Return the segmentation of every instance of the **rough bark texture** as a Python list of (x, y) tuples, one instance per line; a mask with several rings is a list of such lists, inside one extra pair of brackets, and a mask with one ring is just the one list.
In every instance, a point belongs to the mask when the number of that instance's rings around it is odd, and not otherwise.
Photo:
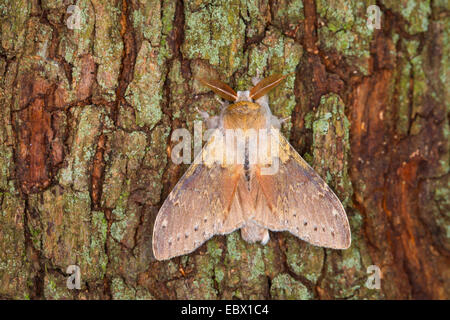
[[(449, 99), (448, 95), (449, 57), (448, 31), (450, 27), (446, 0), (376, 0), (382, 12), (382, 29), (372, 31), (366, 27), (366, 8), (375, 1), (278, 0), (204, 0), (184, 1), (104, 0), (76, 1), (81, 11), (81, 29), (67, 29), (68, 6), (74, 2), (53, 0), (0, 0), (1, 45), (0, 52), (0, 115), (0, 298), (63, 299), (202, 299), (206, 298), (311, 299), (450, 298)], [(192, 80), (194, 76), (208, 75), (222, 80), (239, 90), (247, 88), (256, 74), (267, 75), (278, 72), (294, 73), (270, 95), (271, 108), (278, 117), (292, 116), (283, 132), (299, 152), (323, 176), (346, 206), (352, 230), (352, 247), (344, 252), (313, 247), (286, 233), (273, 233), (267, 246), (246, 244), (238, 232), (213, 238), (192, 254), (165, 262), (156, 262), (151, 253), (152, 224), (160, 206), (186, 168), (170, 162), (171, 131), (182, 126), (192, 130), (194, 121), (200, 118), (194, 107), (216, 114), (220, 107), (213, 94)], [(82, 290), (67, 290), (67, 267), (74, 264), (81, 267)], [(366, 288), (367, 266), (378, 265), (382, 270), (381, 290)]]

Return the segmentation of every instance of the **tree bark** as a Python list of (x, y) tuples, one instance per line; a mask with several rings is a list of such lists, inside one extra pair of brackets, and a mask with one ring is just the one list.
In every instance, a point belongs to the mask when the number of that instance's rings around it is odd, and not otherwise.
[[(372, 1), (278, 0), (202, 0), (190, 1), (96, 0), (71, 2), (59, 0), (0, 0), (1, 43), (0, 56), (0, 115), (0, 298), (13, 299), (318, 299), (450, 299), (450, 231), (448, 53), (449, 12), (445, 1), (394, 0)], [(216, 236), (193, 253), (164, 262), (155, 261), (151, 249), (152, 228), (158, 209), (187, 167), (170, 162), (171, 131), (182, 126), (193, 132), (193, 121), (201, 119), (194, 107), (216, 115), (221, 108), (213, 94), (193, 81), (194, 76), (207, 76), (225, 81), (239, 91), (250, 87), (252, 76), (291, 72), (287, 80), (269, 95), (272, 112), (279, 117), (292, 117), (282, 131), (292, 144), (330, 185), (345, 206), (352, 229), (352, 247), (344, 252), (311, 246), (287, 233), (273, 233), (267, 246), (244, 243), (238, 231), (226, 236)], [(69, 290), (66, 285), (68, 265), (78, 265), (81, 270), (81, 290)], [(372, 30), (367, 25), (367, 6), (375, 4), (381, 9), (381, 28)], [(369, 265), (379, 266), (382, 276), (380, 290), (367, 285)], [(72, 3), (80, 12), (80, 29), (70, 27), (78, 11), (66, 11)]]

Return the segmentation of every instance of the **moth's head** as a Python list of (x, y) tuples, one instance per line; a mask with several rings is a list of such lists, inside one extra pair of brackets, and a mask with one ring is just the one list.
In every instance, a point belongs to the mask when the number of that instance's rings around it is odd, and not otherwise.
[(250, 91), (248, 90), (246, 91), (237, 91), (237, 98), (235, 102), (245, 101), (249, 102), (253, 102), (253, 100), (250, 96)]
[(199, 81), (221, 97), (226, 100), (234, 102), (239, 102), (243, 101), (252, 102), (259, 99), (265, 95), (279, 84), (290, 74), (284, 75), (276, 74), (263, 79), (257, 83), (254, 87), (247, 91), (236, 91), (226, 84), (218, 80), (198, 78)]

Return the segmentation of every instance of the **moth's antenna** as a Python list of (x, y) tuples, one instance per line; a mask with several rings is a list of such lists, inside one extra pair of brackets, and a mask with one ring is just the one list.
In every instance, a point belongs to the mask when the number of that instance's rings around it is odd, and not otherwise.
[(211, 89), (214, 92), (224, 99), (235, 102), (238, 98), (238, 97), (237, 93), (229, 86), (221, 81), (212, 79), (196, 78), (199, 81), (204, 85)]
[(256, 100), (268, 93), (270, 90), (274, 88), (282, 82), (285, 78), (291, 74), (291, 73), (285, 75), (277, 74), (267, 77), (262, 80), (257, 84), (250, 90), (250, 97), (254, 100)]

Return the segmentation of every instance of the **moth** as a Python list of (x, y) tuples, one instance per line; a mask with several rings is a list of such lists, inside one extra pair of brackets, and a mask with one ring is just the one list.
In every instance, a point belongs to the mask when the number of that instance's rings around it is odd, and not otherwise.
[[(215, 129), (216, 134), (211, 136), (194, 162), (188, 169), (171, 192), (160, 209), (155, 222), (153, 234), (153, 247), (154, 255), (157, 260), (164, 260), (192, 252), (215, 235), (226, 235), (240, 228), (242, 238), (250, 243), (260, 242), (265, 245), (270, 238), (269, 231), (287, 231), (301, 239), (317, 246), (339, 249), (347, 249), (351, 243), (351, 232), (345, 211), (340, 201), (330, 188), (321, 178), (302, 158), (281, 134), (275, 139), (276, 145), (266, 149), (270, 151), (277, 150), (274, 157), (257, 157), (251, 163), (249, 149), (250, 141), (247, 133), (256, 130), (265, 130), (273, 132), (280, 128), (282, 121), (270, 112), (267, 94), (288, 76), (276, 74), (263, 79), (253, 79), (254, 87), (247, 91), (236, 91), (221, 81), (209, 79), (197, 79), (203, 84), (224, 99), (233, 102), (223, 106), (219, 116), (209, 117), (206, 113), (202, 113), (209, 128)], [(215, 152), (226, 149), (225, 140), (226, 130), (238, 130), (244, 139), (243, 161), (215, 161)], [(277, 170), (270, 174), (262, 172), (277, 161)], [(213, 159), (208, 161), (199, 161), (199, 159)]]

